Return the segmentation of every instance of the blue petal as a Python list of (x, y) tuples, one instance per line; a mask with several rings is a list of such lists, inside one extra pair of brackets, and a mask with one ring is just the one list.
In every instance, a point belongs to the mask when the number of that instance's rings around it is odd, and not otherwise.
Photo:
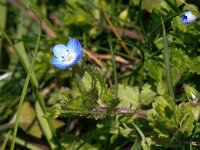
[(78, 61), (81, 59), (82, 55), (82, 52), (81, 52), (76, 56), (75, 61), (79, 62)]
[(57, 68), (62, 69), (68, 68), (67, 67), (67, 66), (63, 64), (62, 59), (58, 58), (52, 58), (50, 61), (51, 64)]
[(187, 22), (187, 16), (183, 15), (182, 16), (182, 22), (185, 23)]
[(70, 50), (66, 48), (68, 47), (63, 44), (58, 44), (53, 47), (53, 52), (56, 57), (61, 58), (63, 56), (69, 55), (68, 54), (68, 50)]
[(187, 11), (183, 13), (182, 16), (182, 22), (185, 23), (189, 23), (193, 22), (196, 18), (196, 16), (191, 13), (193, 12), (189, 11)]
[(81, 54), (82, 54), (82, 48), (79, 42), (79, 41), (74, 38), (73, 38), (70, 40), (69, 41), (67, 44), (67, 48), (71, 51), (69, 52), (73, 52), (73, 53), (78, 55)]

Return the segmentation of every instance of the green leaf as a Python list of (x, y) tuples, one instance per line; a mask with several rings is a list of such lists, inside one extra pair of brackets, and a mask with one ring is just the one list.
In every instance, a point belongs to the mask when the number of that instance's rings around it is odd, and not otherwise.
[(44, 117), (48, 118), (53, 119), (57, 118), (60, 114), (61, 112), (61, 104), (55, 104), (55, 105), (47, 109), (47, 111), (44, 116)]
[(132, 123), (134, 127), (140, 136), (142, 140), (141, 143), (142, 141), (143, 148), (144, 150), (148, 150), (149, 148), (149, 146), (146, 138), (144, 134), (138, 126), (134, 123)]
[(117, 134), (113, 134), (115, 135), (112, 135), (110, 139), (110, 143), (113, 144), (118, 137), (120, 135)]
[(51, 147), (52, 148), (56, 148), (56, 145), (52, 142), (53, 136), (53, 132), (52, 134), (51, 128), (46, 118), (42, 117), (44, 116), (44, 113), (40, 105), (39, 106), (39, 102), (36, 101), (35, 108), (37, 117), (39, 121), (39, 123), (43, 132), (45, 135), (47, 139), (47, 141)]
[(200, 56), (196, 57), (193, 58), (191, 64), (190, 62), (189, 70), (190, 72), (200, 74)]
[[(161, 4), (162, 0), (155, 0), (151, 1), (143, 0), (142, 3), (142, 9), (144, 9), (150, 12), (154, 9), (160, 9), (161, 8)], [(135, 4), (139, 4), (140, 0), (133, 0), (131, 1)]]
[(142, 88), (140, 96), (140, 101), (141, 99), (142, 104), (147, 105), (154, 101), (155, 100), (156, 92), (155, 93), (152, 89), (152, 86), (147, 83), (143, 85)]
[(152, 103), (153, 107), (152, 109), (147, 115), (148, 119), (150, 120), (149, 124), (158, 135), (158, 137), (163, 138), (169, 138), (174, 131), (173, 131), (176, 127), (176, 121), (174, 117), (174, 114), (176, 110), (174, 110), (172, 104), (171, 104), (163, 97), (159, 96), (159, 98), (158, 96), (153, 104)]
[(52, 107), (48, 109), (48, 113), (45, 114), (46, 117), (55, 118), (59, 116), (78, 115), (83, 116), (94, 117), (97, 119), (105, 117), (109, 111), (112, 111), (117, 105), (119, 100), (118, 99), (113, 99), (111, 91), (107, 89), (107, 85), (103, 75), (101, 74), (100, 70), (94, 67), (86, 66), (83, 67), (78, 71), (75, 77), (73, 78), (72, 83), (72, 89), (68, 88), (60, 90), (59, 95), (59, 104), (56, 104)]
[(141, 148), (141, 138), (137, 135), (135, 139), (134, 143), (130, 150), (140, 150)]
[(168, 90), (167, 89), (166, 81), (162, 80), (158, 82), (157, 87), (157, 92), (159, 95), (163, 95), (167, 94)]
[(118, 96), (120, 100), (120, 102), (118, 106), (118, 107), (127, 108), (131, 108), (136, 109), (139, 104), (139, 88), (137, 87), (125, 86), (121, 84), (119, 84), (118, 87)]
[(189, 102), (190, 103), (183, 103), (179, 104), (177, 111), (177, 123), (179, 124), (179, 128), (176, 131), (173, 137), (173, 139), (176, 139), (185, 136), (183, 137), (187, 138), (192, 135), (192, 134), (194, 127), (195, 116), (194, 115), (192, 112), (195, 106), (194, 107), (193, 103)]
[(163, 63), (158, 61), (159, 60), (149, 60), (147, 61), (146, 61), (145, 65), (145, 69), (150, 77), (152, 77), (154, 80), (159, 81), (162, 79), (163, 67)]
[(193, 117), (193, 122), (194, 120), (198, 121), (200, 116), (200, 104), (198, 103), (189, 102), (185, 104), (185, 108), (184, 109), (185, 113), (191, 113), (192, 114), (194, 118)]
[(175, 84), (178, 83), (178, 82), (182, 77), (187, 75), (189, 65), (191, 62), (190, 58), (185, 53), (185, 52), (180, 49), (174, 48), (169, 49), (171, 50), (170, 57), (171, 55), (171, 69), (172, 79), (173, 85), (177, 85)]

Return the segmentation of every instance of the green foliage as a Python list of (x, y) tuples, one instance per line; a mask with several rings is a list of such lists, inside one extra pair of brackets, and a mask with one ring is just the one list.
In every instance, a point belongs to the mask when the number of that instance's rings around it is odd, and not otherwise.
[(156, 92), (153, 91), (151, 85), (147, 84), (146, 84), (144, 85), (143, 86), (141, 92), (140, 98), (142, 103), (142, 104), (147, 105), (154, 101), (155, 100)]
[(132, 108), (134, 111), (139, 105), (139, 88), (137, 87), (126, 86), (119, 84), (118, 87), (118, 96), (120, 100), (120, 104), (119, 102), (118, 107), (123, 108)]
[[(48, 114), (46, 114), (46, 117), (55, 118), (59, 116), (57, 115), (66, 116), (70, 114), (75, 115), (82, 115), (87, 116), (85, 115), (93, 116), (99, 118), (104, 117), (108, 114), (105, 112), (107, 108), (112, 110), (117, 104), (118, 99), (114, 100), (110, 90), (108, 90), (105, 82), (104, 77), (100, 72), (98, 68), (88, 66), (84, 66), (80, 71), (78, 71), (74, 78), (72, 80), (72, 89), (67, 88), (62, 90), (59, 92), (59, 96), (60, 100), (59, 103), (52, 107), (48, 109)], [(100, 113), (100, 116), (97, 115)]]
[[(0, 28), (0, 129), (0, 147), (4, 149), (10, 149), (10, 141), (15, 142), (15, 149), (87, 149), (99, 150), (103, 149), (114, 150), (123, 149), (142, 150), (177, 149), (199, 149), (200, 129), (200, 87), (199, 83), (200, 75), (200, 51), (199, 47), (200, 37), (200, 25), (198, 9), (200, 5), (199, 1), (171, 0), (137, 0), (125, 1), (81, 0), (59, 1), (41, 1), (37, 0), (27, 1), (23, 0), (13, 1), (0, 0), (0, 9), (1, 13)], [(58, 43), (65, 43), (73, 37), (79, 40), (83, 49), (82, 59), (78, 63), (64, 70), (60, 70), (53, 67), (49, 63), (52, 53), (52, 47)], [(186, 10), (190, 10), (197, 18), (193, 23), (182, 24), (182, 13)], [(19, 129), (16, 135), (16, 141), (12, 140), (13, 128), (19, 124)], [(32, 74), (30, 74), (30, 65), (34, 62), (32, 56), (36, 56)], [(40, 40), (35, 44), (40, 30), (42, 30)], [(22, 111), (20, 118), (16, 119), (16, 112)], [(28, 86), (26, 78), (29, 71), (30, 85)], [(20, 97), (25, 100), (23, 104), (19, 102)], [(33, 52), (38, 47), (37, 57)], [(42, 20), (42, 28), (38, 22)]]
[[(191, 137), (195, 134), (195, 124), (197, 120), (198, 122), (200, 115), (200, 106), (199, 104), (195, 104), (191, 102), (186, 103), (182, 103), (175, 107), (174, 108), (173, 104), (169, 103), (168, 100), (162, 97), (157, 97), (154, 103), (153, 104), (153, 108), (147, 115), (150, 122), (150, 126), (152, 127), (154, 133), (152, 137), (153, 141), (166, 147), (171, 147), (171, 146), (175, 147), (179, 147), (183, 136), (186, 140), (187, 139)], [(168, 141), (169, 142), (164, 142), (164, 141)]]
[(187, 97), (189, 101), (198, 102), (200, 99), (200, 94), (196, 89), (189, 85), (184, 85), (185, 92)]

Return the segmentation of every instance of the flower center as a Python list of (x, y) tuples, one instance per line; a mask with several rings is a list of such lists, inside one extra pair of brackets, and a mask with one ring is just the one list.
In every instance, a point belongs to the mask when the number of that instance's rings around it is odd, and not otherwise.
[(73, 53), (69, 53), (68, 55), (61, 56), (62, 62), (68, 64), (72, 63), (75, 59), (75, 55)]

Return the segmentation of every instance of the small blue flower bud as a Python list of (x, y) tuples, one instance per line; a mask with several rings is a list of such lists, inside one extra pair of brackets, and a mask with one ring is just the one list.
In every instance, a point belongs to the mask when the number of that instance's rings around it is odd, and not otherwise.
[(195, 14), (194, 16), (191, 11), (185, 11), (182, 15), (182, 22), (186, 24), (193, 22), (196, 18)]

